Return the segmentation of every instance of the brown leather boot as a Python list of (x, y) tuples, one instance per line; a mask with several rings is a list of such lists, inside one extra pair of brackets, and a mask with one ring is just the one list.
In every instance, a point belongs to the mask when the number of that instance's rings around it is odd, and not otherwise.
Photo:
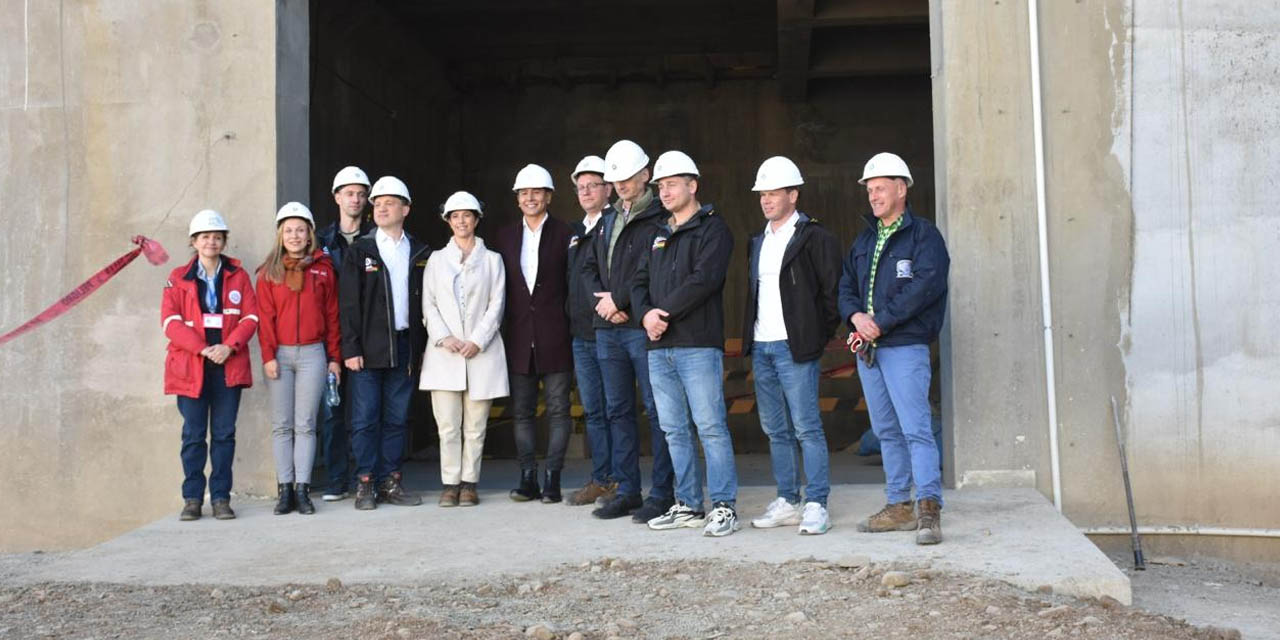
[(604, 485), (597, 483), (593, 478), (582, 488), (570, 494), (566, 502), (569, 506), (581, 506), (595, 504), (598, 499), (610, 494), (611, 490), (616, 492), (616, 483)]
[(474, 506), (479, 503), (476, 483), (463, 482), (460, 487), (459, 506)]
[(220, 520), (226, 520), (235, 519), (236, 515), (229, 505), (229, 500), (212, 500), (212, 513), (214, 518)]
[(459, 485), (445, 485), (442, 491), (438, 502), (438, 506), (443, 507), (455, 507), (459, 505), (459, 499), (460, 489)]
[(893, 504), (888, 504), (878, 512), (857, 524), (858, 531), (865, 532), (911, 531), (917, 529), (917, 519), (914, 513), (912, 501)]
[(201, 518), (202, 500), (189, 499), (185, 500), (184, 507), (180, 514), (180, 521), (193, 521)]
[(924, 498), (917, 503), (917, 508), (919, 515), (919, 524), (916, 535), (916, 544), (921, 545), (939, 544), (942, 540), (941, 523), (941, 505), (937, 500), (930, 498)]

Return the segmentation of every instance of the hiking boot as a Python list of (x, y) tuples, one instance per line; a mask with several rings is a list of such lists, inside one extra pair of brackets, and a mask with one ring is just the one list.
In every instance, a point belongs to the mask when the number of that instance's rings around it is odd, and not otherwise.
[(733, 506), (725, 502), (716, 502), (706, 520), (703, 535), (713, 537), (722, 537), (727, 536), (740, 529), (740, 524)]
[(916, 544), (921, 545), (939, 544), (942, 540), (942, 535), (940, 523), (941, 519), (941, 505), (936, 499), (926, 498), (918, 501), (917, 508), (919, 514), (918, 527), (916, 534)]
[(626, 516), (642, 506), (643, 502), (639, 495), (615, 495), (615, 497), (603, 506), (592, 511), (593, 516), (600, 519), (614, 519)]
[(538, 486), (537, 475), (537, 469), (536, 467), (529, 469), (522, 469), (520, 481), (518, 487), (510, 491), (509, 496), (511, 500), (519, 502), (524, 502), (541, 499), (541, 493)]
[(562, 501), (562, 496), (560, 482), (561, 471), (557, 470), (553, 471), (549, 469), (545, 471), (544, 482), (542, 490), (541, 501), (546, 504), (558, 503)]
[(226, 520), (235, 519), (236, 515), (229, 505), (229, 500), (223, 499), (212, 501), (212, 513), (214, 518), (220, 520)]
[(479, 502), (476, 483), (462, 482), (460, 488), (460, 492), (458, 500), (459, 506), (476, 506)]
[(355, 495), (354, 505), (356, 510), (372, 510), (376, 509), (377, 503), (377, 498), (373, 483), (371, 476), (365, 475), (359, 477)]
[(460, 485), (444, 485), (438, 502), (438, 506), (443, 507), (454, 507), (459, 505), (460, 501)]
[(273, 512), (276, 515), (282, 515), (290, 513), (295, 509), (296, 505), (293, 483), (282, 483), (278, 485), (278, 501)]
[(180, 521), (192, 521), (200, 519), (202, 515), (202, 501), (195, 499), (188, 499), (184, 501), (184, 506), (180, 514)]
[(310, 515), (315, 513), (315, 508), (309, 493), (310, 487), (310, 483), (296, 483), (294, 489), (297, 513), (304, 515)]
[(877, 513), (858, 523), (857, 528), (859, 532), (869, 532), (873, 533), (895, 531), (909, 531), (917, 529), (917, 520), (915, 516), (912, 503), (910, 501), (894, 504), (888, 504)]
[(831, 527), (828, 512), (824, 506), (815, 502), (807, 502), (804, 506), (802, 518), (798, 530), (799, 535), (820, 535), (826, 533)]
[(632, 514), (632, 523), (645, 524), (650, 520), (666, 513), (674, 504), (674, 500), (670, 499), (661, 499), (653, 497), (644, 498), (643, 505)]
[(680, 528), (695, 528), (705, 526), (706, 512), (696, 510), (677, 500), (667, 512), (648, 521), (647, 526), (653, 530), (666, 530)]
[(782, 497), (778, 497), (767, 506), (764, 514), (758, 518), (754, 518), (751, 522), (752, 527), (759, 528), (773, 528), (783, 526), (795, 526), (801, 523), (801, 512), (797, 505), (791, 503)]
[(596, 503), (597, 499), (603, 497), (611, 491), (616, 492), (616, 483), (611, 483), (601, 484), (592, 479), (580, 489), (571, 493), (566, 502), (569, 506), (582, 506)]
[(420, 496), (404, 491), (402, 484), (402, 474), (398, 471), (392, 471), (381, 484), (378, 491), (380, 500), (389, 504), (400, 506), (417, 506), (423, 504)]

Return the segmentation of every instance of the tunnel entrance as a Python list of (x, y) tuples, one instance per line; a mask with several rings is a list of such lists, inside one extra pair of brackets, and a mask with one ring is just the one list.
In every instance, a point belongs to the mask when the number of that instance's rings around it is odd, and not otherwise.
[[(765, 224), (751, 188), (758, 163), (773, 154), (792, 157), (805, 175), (799, 209), (820, 219), (848, 248), (869, 209), (858, 179), (864, 162), (877, 151), (892, 150), (906, 158), (916, 182), (910, 198), (914, 210), (932, 220), (935, 211), (928, 0), (621, 0), (588, 2), (581, 0), (465, 0), (310, 1), (310, 196), (320, 225), (337, 215), (328, 190), (334, 171), (347, 164), (361, 165), (372, 177), (391, 174), (405, 179), (416, 201), (406, 227), (436, 249), (447, 242), (449, 232), (438, 216), (438, 205), (456, 189), (470, 190), (488, 205), (480, 236), (519, 218), (510, 186), (517, 170), (530, 161), (548, 168), (558, 184), (550, 213), (566, 222), (582, 218), (567, 176), (581, 156), (603, 153), (618, 138), (633, 139), (653, 157), (672, 148), (693, 156), (701, 169), (700, 200), (713, 203), (733, 230), (737, 246), (725, 291), (727, 396), (737, 451), (767, 452), (754, 409), (747, 366), (732, 354), (740, 346), (742, 305), (746, 289), (746, 239)], [(856, 376), (840, 368), (852, 362), (847, 352), (833, 348), (824, 358), (823, 411), (833, 453), (855, 443), (868, 424)], [(414, 447), (429, 446), (436, 439), (425, 397), (415, 399)], [(502, 456), (515, 452), (510, 430), (497, 417), (486, 441), (486, 453)]]

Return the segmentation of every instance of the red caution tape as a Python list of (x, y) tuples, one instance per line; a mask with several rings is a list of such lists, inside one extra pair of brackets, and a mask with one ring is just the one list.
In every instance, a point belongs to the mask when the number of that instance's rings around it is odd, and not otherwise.
[(141, 236), (134, 236), (131, 241), (139, 246), (126, 253), (93, 275), (58, 301), (27, 322), (0, 337), (0, 346), (60, 316), (82, 301), (131, 263), (141, 252), (152, 265), (159, 265), (168, 261), (169, 257), (164, 248), (157, 242)]

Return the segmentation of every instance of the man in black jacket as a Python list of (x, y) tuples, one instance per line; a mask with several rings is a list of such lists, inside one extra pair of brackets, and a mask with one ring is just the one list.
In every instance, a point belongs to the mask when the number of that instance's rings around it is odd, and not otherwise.
[(421, 497), (403, 491), (400, 466), (404, 453), (408, 408), (426, 340), (421, 301), (423, 274), (430, 249), (404, 232), (403, 223), (410, 210), (411, 199), (407, 187), (397, 177), (385, 176), (375, 183), (370, 193), (377, 230), (356, 240), (345, 253), (339, 284), (340, 321), (342, 329), (342, 349), (352, 394), (352, 440), (357, 466), (356, 510), (375, 510), (377, 501), (409, 506), (421, 504)]
[[(753, 190), (759, 193), (761, 208), (767, 221), (764, 230), (750, 238), (743, 355), (751, 355), (756, 399), (762, 428), (769, 439), (772, 465), (778, 496), (752, 524), (757, 529), (797, 525), (801, 535), (823, 534), (831, 527), (826, 507), (829, 490), (829, 455), (819, 407), (820, 358), (839, 321), (837, 294), (841, 265), (837, 238), (815, 220), (796, 209), (802, 177), (793, 161), (777, 155), (761, 163)], [(805, 500), (801, 507), (797, 445), (806, 477)]]
[[(655, 530), (702, 527), (704, 536), (724, 537), (740, 529), (736, 511), (737, 476), (723, 393), (723, 289), (734, 241), (727, 225), (710, 205), (702, 206), (696, 199), (699, 172), (693, 160), (680, 151), (667, 151), (655, 161), (654, 174), (662, 204), (669, 215), (653, 229), (650, 249), (640, 262), (630, 298), (647, 334), (649, 371), (662, 430), (666, 438), (676, 476), (676, 502), (663, 514), (648, 520), (648, 526)], [(703, 512), (702, 467), (693, 443), (694, 428), (703, 447), (712, 511)]]

